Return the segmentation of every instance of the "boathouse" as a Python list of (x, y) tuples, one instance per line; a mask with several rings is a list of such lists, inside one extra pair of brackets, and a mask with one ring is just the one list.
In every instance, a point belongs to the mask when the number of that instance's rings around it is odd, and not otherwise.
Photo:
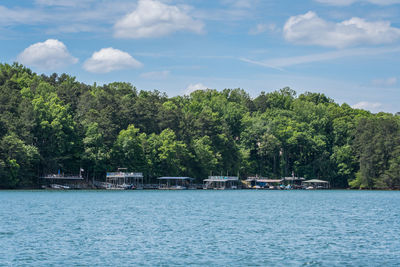
[(178, 190), (187, 189), (192, 187), (192, 182), (195, 178), (187, 177), (161, 177), (157, 178), (159, 181), (159, 185), (158, 189), (165, 190)]
[(126, 168), (120, 168), (119, 167), (118, 172), (107, 172), (106, 177), (106, 183), (110, 189), (113, 188), (119, 188), (130, 189), (127, 187), (132, 187), (132, 189), (139, 189), (143, 188), (143, 174), (139, 172), (127, 172), (122, 170), (126, 170)]
[(50, 174), (39, 177), (40, 179), (40, 183), (42, 184), (42, 188), (64, 189), (76, 189), (85, 188), (86, 186), (84, 179), (81, 174), (81, 171), (78, 177), (78, 175), (70, 175), (58, 172), (60, 173), (56, 174)]
[(289, 186), (294, 189), (301, 189), (302, 187), (302, 182), (306, 180), (305, 178), (301, 177), (295, 177), (294, 175), (291, 177), (284, 177), (283, 179), (286, 186)]
[(203, 189), (218, 189), (222, 190), (227, 189), (236, 189), (238, 188), (239, 178), (236, 176), (209, 176), (207, 179), (203, 180)]
[(255, 189), (264, 188), (266, 185), (266, 183), (261, 180), (264, 180), (268, 178), (264, 177), (254, 176), (256, 177), (248, 177), (244, 182), (247, 188), (251, 189)]
[(315, 179), (310, 180), (304, 181), (302, 183), (305, 188), (308, 189), (329, 189), (330, 187), (330, 183), (327, 181)]
[(283, 184), (284, 179), (269, 179), (265, 177), (261, 177), (255, 176), (257, 177), (248, 177), (245, 181), (249, 189), (280, 189)]

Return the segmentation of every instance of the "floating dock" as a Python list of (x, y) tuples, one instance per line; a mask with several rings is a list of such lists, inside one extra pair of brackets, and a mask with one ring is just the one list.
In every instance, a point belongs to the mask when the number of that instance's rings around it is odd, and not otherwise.
[(87, 184), (85, 183), (84, 178), (80, 175), (67, 175), (63, 174), (59, 173), (61, 174), (50, 174), (39, 177), (41, 181), (42, 185), (42, 188), (57, 189), (80, 189), (87, 188)]
[(144, 180), (143, 173), (139, 172), (129, 172), (123, 171), (127, 169), (125, 168), (120, 168), (119, 167), (118, 172), (107, 172), (106, 175), (106, 189), (143, 189)]
[(158, 189), (163, 190), (176, 190), (189, 189), (193, 189), (192, 186), (192, 182), (196, 179), (189, 177), (160, 177), (156, 179), (160, 180), (159, 181), (159, 185)]
[(238, 189), (239, 178), (236, 176), (209, 176), (207, 179), (203, 180), (203, 189), (216, 189), (220, 190), (231, 189)]

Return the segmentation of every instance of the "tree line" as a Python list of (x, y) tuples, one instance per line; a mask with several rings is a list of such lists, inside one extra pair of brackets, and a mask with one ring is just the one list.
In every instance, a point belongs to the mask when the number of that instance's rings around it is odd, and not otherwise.
[(340, 188), (396, 189), (400, 187), (400, 116), (388, 113), (373, 114), (367, 111), (353, 108), (346, 104), (339, 105), (323, 94), (309, 92), (298, 95), (290, 87), (252, 97), (242, 89), (200, 90), (185, 96), (170, 97), (158, 91), (139, 91), (129, 83), (118, 82), (101, 85), (87, 85), (66, 74), (38, 75), (22, 65), (15, 64), (0, 64), (0, 188), (13, 188), (36, 187), (40, 175), (61, 172), (72, 174), (83, 168), (85, 177), (103, 180), (107, 171), (114, 171), (119, 167), (124, 167), (131, 171), (143, 172), (149, 182), (160, 176), (190, 176), (200, 181), (210, 174), (228, 173), (244, 177), (256, 175), (273, 178), (295, 175), (302, 177), (328, 180), (333, 187)]

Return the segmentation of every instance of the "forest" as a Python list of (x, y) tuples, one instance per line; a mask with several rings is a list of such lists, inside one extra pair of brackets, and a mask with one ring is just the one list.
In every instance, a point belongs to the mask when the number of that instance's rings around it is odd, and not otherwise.
[(160, 176), (187, 176), (196, 178), (198, 183), (211, 174), (224, 174), (239, 175), (241, 179), (256, 175), (273, 178), (292, 176), (328, 180), (334, 188), (379, 189), (400, 189), (400, 114), (383, 113), (373, 114), (368, 111), (352, 108), (345, 103), (340, 105), (324, 94), (309, 92), (298, 95), (290, 88), (261, 93), (253, 99), (243, 89), (199, 90), (189, 95), (170, 97), (159, 91), (139, 91), (130, 83), (116, 82), (99, 86), (85, 84), (66, 74), (39, 75), (19, 63), (9, 64), (0, 64), (0, 188), (36, 188), (41, 175), (55, 173), (78, 174), (80, 169), (84, 169), (84, 177), (104, 181), (106, 171), (113, 171), (122, 166), (133, 172), (142, 172), (149, 182)]

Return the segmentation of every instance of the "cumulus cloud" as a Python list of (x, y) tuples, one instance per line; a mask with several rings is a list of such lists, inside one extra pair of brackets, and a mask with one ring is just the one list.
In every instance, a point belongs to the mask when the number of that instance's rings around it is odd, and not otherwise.
[(72, 56), (68, 51), (66, 46), (61, 42), (55, 39), (49, 39), (44, 42), (39, 42), (32, 45), (26, 48), (23, 52), (18, 55), (17, 60), (21, 63), (25, 65), (39, 68), (48, 70), (57, 69), (68, 65), (77, 63), (78, 59)]
[(376, 79), (372, 80), (372, 84), (376, 86), (383, 87), (388, 87), (393, 86), (397, 84), (397, 78), (395, 77), (389, 77), (391, 78), (383, 79)]
[(116, 22), (114, 26), (115, 32), (115, 37), (124, 38), (144, 38), (165, 36), (174, 32), (186, 30), (197, 33), (202, 33), (204, 24), (201, 21), (195, 20), (189, 16), (187, 8), (165, 4), (154, 0), (139, 0), (136, 10), (135, 10)]
[(188, 84), (190, 85), (186, 88), (185, 93), (187, 95), (188, 95), (195, 91), (200, 90), (205, 90), (209, 88), (210, 87), (208, 87), (201, 83), (198, 83), (194, 84)]
[(94, 52), (90, 58), (86, 60), (83, 66), (85, 70), (95, 73), (105, 73), (110, 72), (115, 70), (131, 68), (138, 68), (142, 66), (142, 63), (141, 63), (135, 59), (129, 54), (120, 50), (116, 49), (109, 47), (111, 48), (104, 48), (98, 51)]
[(286, 40), (295, 43), (310, 45), (317, 45), (331, 47), (336, 47), (340, 48), (360, 44), (385, 44), (394, 42), (400, 38), (400, 29), (391, 26), (389, 22), (385, 21), (369, 22), (361, 18), (355, 17), (338, 23), (327, 21), (319, 17), (316, 13), (310, 11), (305, 14), (290, 17), (284, 26), (284, 36)]
[(351, 5), (357, 2), (368, 2), (372, 4), (381, 5), (387, 5), (396, 4), (400, 3), (400, 0), (314, 0), (316, 1), (325, 4), (337, 6), (346, 6)]

